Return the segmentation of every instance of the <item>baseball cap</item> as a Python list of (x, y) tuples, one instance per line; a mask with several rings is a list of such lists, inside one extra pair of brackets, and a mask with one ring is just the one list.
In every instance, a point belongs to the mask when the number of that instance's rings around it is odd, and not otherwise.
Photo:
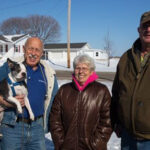
[(143, 13), (140, 20), (140, 24), (146, 23), (146, 22), (150, 21), (150, 11)]

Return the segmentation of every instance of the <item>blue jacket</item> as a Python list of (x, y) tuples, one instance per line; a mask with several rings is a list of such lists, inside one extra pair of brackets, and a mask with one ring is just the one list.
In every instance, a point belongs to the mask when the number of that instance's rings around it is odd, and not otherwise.
[[(48, 95), (46, 99), (45, 100), (44, 109), (45, 107), (44, 114), (44, 129), (46, 134), (49, 130), (48, 127), (49, 129), (49, 117), (51, 106), (58, 89), (58, 85), (57, 80), (55, 74), (55, 72), (45, 61), (41, 60), (40, 63), (44, 66), (46, 78), (47, 78), (48, 85), (47, 90), (48, 88), (47, 92), (47, 96)], [(14, 126), (16, 122), (17, 118), (17, 114), (16, 109), (12, 108), (10, 108), (5, 110), (2, 122), (3, 123)], [(4, 63), (4, 65), (0, 67), (0, 81), (4, 79), (8, 76), (8, 74), (10, 71), (7, 63)], [(21, 62), (25, 59), (21, 58), (18, 60)]]

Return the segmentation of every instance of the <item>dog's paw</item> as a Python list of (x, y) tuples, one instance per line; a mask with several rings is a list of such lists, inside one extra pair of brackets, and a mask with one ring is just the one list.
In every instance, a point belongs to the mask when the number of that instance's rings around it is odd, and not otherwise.
[(34, 121), (34, 117), (35, 118), (33, 114), (31, 114), (30, 117), (31, 120)]
[(22, 108), (18, 108), (17, 111), (19, 114), (22, 114), (23, 110), (22, 112)]

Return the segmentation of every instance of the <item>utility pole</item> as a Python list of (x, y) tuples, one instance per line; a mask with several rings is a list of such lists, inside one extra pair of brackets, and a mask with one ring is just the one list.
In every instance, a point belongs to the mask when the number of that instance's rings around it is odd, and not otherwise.
[(67, 30), (68, 28), (67, 33), (67, 67), (70, 68), (70, 23), (71, 9), (71, 0), (68, 0), (68, 26)]

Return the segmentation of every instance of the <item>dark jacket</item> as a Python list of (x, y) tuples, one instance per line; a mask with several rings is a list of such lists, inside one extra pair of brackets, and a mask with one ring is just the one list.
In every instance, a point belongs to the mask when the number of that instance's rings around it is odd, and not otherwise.
[(145, 65), (142, 67), (140, 59), (141, 43), (140, 39), (138, 39), (133, 45), (132, 49), (128, 50), (120, 59), (120, 61), (118, 65), (116, 74), (112, 90), (112, 113), (114, 124), (120, 124), (124, 128), (136, 138), (145, 139), (150, 139), (150, 85), (150, 61), (149, 57), (146, 63), (145, 61)]
[(107, 150), (107, 143), (109, 139), (112, 132), (110, 120), (110, 94), (106, 86), (94, 81), (87, 86), (82, 92), (78, 90), (73, 82), (63, 85), (59, 90), (54, 100), (52, 107), (50, 118), (50, 126), (53, 142), (54, 140), (55, 150)]

